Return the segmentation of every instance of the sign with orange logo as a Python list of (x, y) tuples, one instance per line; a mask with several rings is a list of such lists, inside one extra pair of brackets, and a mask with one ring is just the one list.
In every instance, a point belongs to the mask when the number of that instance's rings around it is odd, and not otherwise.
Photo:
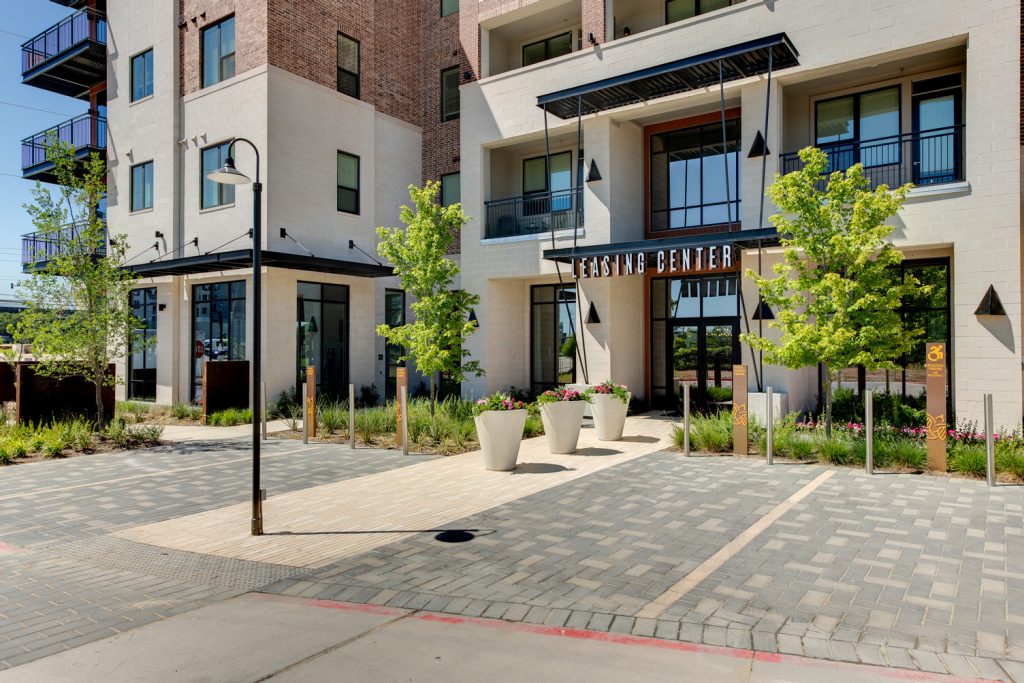
[(949, 427), (946, 412), (947, 360), (945, 343), (927, 342), (925, 352), (926, 392), (926, 410), (927, 416), (926, 429), (928, 466), (930, 470), (947, 471), (947, 464), (946, 440)]
[(733, 365), (733, 405), (732, 410), (733, 432), (733, 452), (738, 455), (748, 455), (748, 403), (747, 370), (745, 365)]

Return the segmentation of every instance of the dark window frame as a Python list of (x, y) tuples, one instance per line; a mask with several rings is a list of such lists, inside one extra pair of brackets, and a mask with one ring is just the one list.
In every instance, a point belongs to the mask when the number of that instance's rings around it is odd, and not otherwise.
[[(864, 142), (889, 140), (893, 138), (899, 140), (903, 133), (903, 96), (902, 83), (898, 83), (844, 94), (838, 96), (814, 100), (814, 125), (813, 129), (814, 145), (819, 148), (826, 151), (847, 146), (851, 148), (852, 165), (860, 162), (861, 156), (861, 148)], [(897, 132), (892, 136), (886, 136), (879, 138), (862, 139), (860, 119), (861, 109), (861, 99), (865, 96), (882, 92), (896, 89), (897, 111)], [(820, 105), (841, 100), (852, 97), (853, 103), (853, 109), (852, 116), (854, 129), (852, 139), (823, 143), (819, 143), (817, 134), (818, 126), (819, 109)], [(896, 160), (887, 160), (887, 163), (877, 165), (897, 165), (902, 163), (902, 144), (896, 143)], [(864, 168), (870, 168), (874, 165), (865, 165)]]
[[(208, 338), (212, 339), (213, 313), (214, 301), (227, 301), (228, 317), (226, 328), (227, 336), (227, 360), (249, 360), (248, 331), (248, 295), (247, 280), (237, 279), (210, 283), (196, 284), (192, 286), (191, 323), (191, 340), (194, 346), (196, 339), (197, 326), (196, 321), (197, 315), (196, 306), (206, 303), (210, 308), (208, 315)], [(241, 346), (242, 353), (232, 353), (239, 350), (236, 346), (237, 341), (232, 333), (232, 302), (243, 301), (242, 312), (243, 320), (240, 328), (242, 333)], [(196, 400), (197, 381), (195, 365), (197, 361), (202, 362), (205, 357), (205, 351), (202, 358), (195, 358), (194, 353), (191, 355), (193, 367), (190, 373), (190, 398)], [(214, 299), (210, 288), (216, 285), (225, 285), (227, 297)], [(232, 295), (233, 286), (241, 284), (242, 296)], [(200, 300), (199, 293), (203, 287), (208, 288), (208, 293), (206, 300)], [(224, 333), (223, 320), (221, 332)]]
[[(134, 358), (136, 352), (132, 349), (130, 344), (127, 354), (126, 368), (127, 372), (126, 393), (129, 400), (155, 401), (156, 397), (157, 375), (157, 364), (150, 368), (146, 352), (150, 345), (140, 350), (143, 360), (143, 368), (135, 367)], [(148, 322), (151, 317), (155, 320), (158, 308), (157, 293), (157, 287), (138, 287), (130, 293), (130, 304), (134, 316), (144, 323), (143, 327), (135, 329), (141, 333), (142, 340), (145, 344), (156, 337), (156, 329), (150, 329)], [(152, 371), (152, 379), (145, 378), (140, 380), (136, 380), (134, 376), (137, 370)], [(141, 293), (142, 302), (137, 306), (131, 299), (137, 291)]]
[[(460, 81), (459, 71), (460, 67), (456, 65), (441, 70), (440, 75), (440, 99), (441, 121), (444, 122), (455, 120), (460, 118), (461, 100), (459, 87)], [(455, 110), (451, 112), (448, 108), (448, 100), (447, 96), (448, 88), (446, 85), (446, 77), (454, 72), (455, 77), (455, 85), (454, 89), (456, 104)]]
[(728, 8), (737, 4), (737, 0), (729, 0), (728, 6), (711, 9), (704, 11), (701, 10), (701, 4), (702, 0), (694, 0), (695, 8), (694, 16), (670, 21), (668, 14), (669, 10), (669, 5), (672, 0), (665, 0), (664, 17), (665, 24), (676, 23), (680, 21), (684, 21), (690, 19), (715, 11)]
[(440, 0), (440, 16), (445, 17), (459, 12), (459, 0), (454, 0), (455, 4), (454, 9), (450, 9), (446, 13), (445, 8), (446, 0)]
[[(342, 156), (348, 157), (356, 160), (356, 184), (355, 188), (341, 185), (341, 178), (336, 178), (338, 194), (337, 209), (338, 212), (345, 213), (352, 215), (360, 215), (361, 205), (360, 197), (361, 193), (360, 189), (361, 183), (361, 160), (359, 156), (338, 149), (336, 158)], [(350, 192), (354, 192), (355, 200), (355, 205), (354, 210), (349, 210), (341, 207), (341, 203), (340, 198), (342, 189)]]
[[(442, 206), (449, 206), (456, 203), (461, 204), (461, 172), (458, 171), (453, 172), (441, 175), (440, 180), (441, 185), (440, 192), (440, 202)], [(453, 177), (458, 177), (459, 181), (459, 200), (456, 202), (445, 202), (445, 180)]]
[[(154, 49), (151, 47), (134, 55), (130, 59), (130, 72), (129, 76), (130, 90), (130, 102), (137, 102), (153, 96), (154, 92)], [(137, 69), (137, 61), (142, 58), (143, 78), (143, 94), (137, 95), (135, 90)], [(147, 76), (149, 80), (145, 80)]]
[[(361, 45), (360, 41), (343, 32), (339, 31), (337, 34), (336, 45), (336, 62), (337, 74), (336, 91), (356, 99), (360, 99), (361, 93)], [(337, 45), (341, 38), (350, 41), (354, 44), (356, 56), (356, 71), (354, 72), (337, 64), (340, 53), (340, 49)], [(342, 82), (342, 73), (354, 79), (355, 87), (354, 93), (346, 89), (343, 89)]]
[[(521, 59), (521, 67), (530, 66), (547, 61), (556, 57), (564, 56), (564, 54), (571, 54), (573, 50), (574, 30), (568, 30), (522, 45), (520, 53)], [(564, 37), (569, 35), (569, 52), (563, 54), (551, 56), (551, 41)], [(541, 60), (527, 64), (525, 54), (526, 50), (540, 44), (544, 44), (544, 56)]]
[[(233, 77), (237, 74), (237, 64), (235, 60), (237, 53), (237, 22), (235, 22), (235, 15), (231, 14), (207, 25), (202, 28), (200, 34), (200, 79), (202, 88), (212, 87)], [(223, 31), (224, 26), (228, 21), (232, 22), (233, 42), (235, 46), (234, 51), (218, 55), (217, 74), (216, 80), (206, 82), (206, 36), (211, 30)], [(226, 75), (225, 60), (231, 57), (231, 73)], [(223, 40), (218, 34), (218, 44), (222, 46)]]
[[(130, 213), (152, 210), (154, 202), (155, 174), (155, 167), (153, 159), (130, 166), (130, 171), (129, 194), (129, 205)], [(142, 206), (136, 206), (135, 201), (136, 179), (136, 169), (144, 169), (149, 166), (148, 174), (143, 170), (143, 183), (148, 179), (149, 183), (149, 204)]]
[[(325, 351), (321, 340), (321, 356), (318, 360), (316, 377), (317, 393), (323, 392), (340, 399), (343, 389), (348, 385), (351, 372), (351, 328), (352, 306), (351, 287), (346, 284), (300, 280), (296, 281), (296, 345), (295, 354), (296, 366), (297, 392), (301, 391), (302, 384), (305, 380), (304, 368), (301, 363), (302, 357), (302, 329), (299, 323), (304, 318), (303, 307), (306, 303), (318, 304), (321, 325), (324, 324), (324, 304), (339, 304), (344, 306), (344, 325), (341, 331), (339, 343), (342, 345), (344, 358), (339, 359), (341, 368), (340, 377), (335, 378), (333, 385), (325, 384), (324, 360), (323, 355)], [(319, 287), (318, 298), (306, 298), (301, 293), (301, 285)], [(337, 287), (344, 291), (343, 298), (327, 298), (325, 287)]]
[[(530, 392), (535, 394), (562, 384), (576, 383), (578, 367), (576, 352), (572, 356), (572, 376), (570, 382), (559, 382), (558, 363), (560, 347), (558, 337), (558, 333), (561, 310), (569, 303), (572, 308), (574, 319), (574, 335), (580, 335), (579, 319), (579, 293), (576, 284), (532, 284), (530, 288), (529, 342), (530, 346), (528, 363), (529, 371)], [(539, 352), (534, 337), (534, 310), (540, 307), (552, 307), (554, 317), (552, 347), (551, 351), (554, 355), (554, 384), (547, 380), (552, 378), (536, 378), (534, 366), (535, 354)], [(552, 290), (551, 301), (536, 302), (534, 292), (546, 288)], [(564, 299), (563, 290), (573, 290), (573, 299), (570, 303)]]
[[(397, 352), (399, 357), (404, 355), (405, 349), (399, 345), (385, 342), (385, 400), (396, 398), (397, 390), (396, 378), (392, 378), (390, 372), (392, 365), (391, 360), (393, 352)], [(400, 295), (401, 299), (401, 310), (397, 326), (405, 325), (407, 321), (406, 311), (407, 297), (405, 290), (394, 288), (385, 288), (385, 323), (393, 326), (397, 325), (388, 319), (388, 297)], [(393, 367), (398, 368), (407, 366), (407, 362), (403, 360), (398, 360)]]
[[(230, 149), (231, 141), (225, 141), (207, 146), (200, 150), (200, 211), (205, 210), (230, 206), (235, 203), (235, 187), (229, 184), (214, 182), (219, 202), (206, 205), (206, 193), (207, 184), (205, 160), (206, 153), (223, 148), (227, 148), (224, 157), (230, 156)], [(226, 200), (229, 193), (231, 200)]]

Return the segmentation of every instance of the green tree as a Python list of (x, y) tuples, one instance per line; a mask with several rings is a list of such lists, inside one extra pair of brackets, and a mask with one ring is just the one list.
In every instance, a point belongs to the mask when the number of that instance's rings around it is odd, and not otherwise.
[(26, 307), (14, 328), (15, 337), (32, 343), (38, 374), (54, 377), (85, 376), (95, 385), (96, 429), (104, 429), (102, 390), (118, 380), (106, 372), (110, 363), (123, 356), (128, 348), (146, 343), (136, 331), (145, 325), (133, 315), (128, 299), (137, 277), (123, 267), (128, 244), (124, 236), (111, 236), (108, 245), (106, 228), (99, 209), (106, 192), (106, 170), (104, 161), (95, 153), (83, 161), (76, 161), (74, 147), (51, 138), (46, 151), (47, 159), (54, 164), (55, 189), (36, 183), (31, 203), (25, 205), (37, 232), (38, 242), (49, 244), (49, 248), (33, 255), (34, 260), (46, 264), (33, 270), (19, 288), (19, 295)]
[(409, 191), (414, 207), (403, 206), (399, 215), (406, 228), (378, 228), (378, 253), (392, 265), (406, 292), (413, 297), (414, 322), (400, 326), (379, 325), (376, 333), (404, 350), (400, 360), (413, 359), (418, 370), (430, 378), (430, 396), (432, 414), (436, 404), (437, 377), (443, 372), (452, 382), (460, 382), (468, 375), (481, 376), (483, 372), (478, 361), (466, 361), (465, 343), (476, 327), (468, 318), (471, 307), (479, 303), (479, 296), (453, 287), (460, 267), (448, 255), (461, 228), (467, 221), (460, 204), (441, 206), (437, 199), (441, 183), (429, 182), (422, 188), (410, 186)]
[(766, 192), (782, 213), (770, 217), (778, 231), (783, 248), (783, 261), (774, 266), (775, 277), (762, 277), (750, 270), (746, 274), (756, 282), (763, 300), (777, 312), (769, 326), (782, 332), (779, 343), (749, 332), (740, 337), (754, 349), (763, 351), (769, 363), (794, 369), (822, 363), (825, 368), (826, 433), (831, 436), (832, 387), (844, 368), (861, 365), (870, 370), (895, 368), (895, 361), (912, 349), (924, 331), (905, 324), (899, 311), (905, 295), (923, 290), (915, 278), (908, 274), (900, 281), (897, 268), (904, 255), (889, 242), (894, 227), (885, 222), (900, 211), (910, 185), (892, 189), (882, 185), (872, 191), (859, 163), (845, 172), (835, 171), (823, 182), (829, 159), (823, 151), (809, 147), (800, 151), (803, 169), (777, 177)]

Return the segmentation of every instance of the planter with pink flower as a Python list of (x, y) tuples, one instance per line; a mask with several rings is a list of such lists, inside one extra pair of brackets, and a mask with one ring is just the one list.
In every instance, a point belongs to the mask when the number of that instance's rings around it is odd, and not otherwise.
[(537, 404), (540, 412), (549, 449), (552, 454), (570, 454), (576, 451), (585, 408), (588, 404), (588, 399), (583, 393), (566, 387), (560, 387), (553, 390), (546, 391), (537, 397)]
[(486, 469), (497, 471), (509, 471), (515, 469), (528, 411), (526, 404), (505, 394), (497, 393), (478, 400), (475, 406), (475, 425)]
[(621, 440), (631, 395), (627, 387), (610, 381), (593, 386), (585, 392), (585, 396), (589, 399), (598, 440), (605, 441), (616, 441)]

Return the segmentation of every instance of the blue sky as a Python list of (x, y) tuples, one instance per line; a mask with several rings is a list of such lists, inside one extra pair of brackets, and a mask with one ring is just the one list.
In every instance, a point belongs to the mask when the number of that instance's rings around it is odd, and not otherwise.
[(72, 12), (59, 4), (37, 0), (5, 2), (4, 11), (0, 17), (0, 297), (11, 294), (10, 284), (21, 276), (20, 255), (20, 235), (34, 230), (22, 205), (31, 199), (32, 182), (21, 179), (20, 139), (87, 111), (88, 103), (21, 84), (20, 45), (27, 39), (37, 34)]

